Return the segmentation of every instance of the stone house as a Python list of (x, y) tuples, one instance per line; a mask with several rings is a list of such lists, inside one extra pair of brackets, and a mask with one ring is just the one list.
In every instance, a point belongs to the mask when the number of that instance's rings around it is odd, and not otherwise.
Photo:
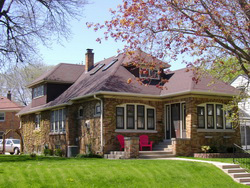
[[(28, 87), (32, 89), (33, 101), (19, 113), (24, 144), (24, 152), (42, 152), (45, 145), (52, 149), (61, 148), (69, 156), (73, 147), (80, 153), (91, 151), (97, 154), (105, 154), (115, 150), (119, 150), (119, 143), (115, 136), (119, 134), (129, 137), (143, 135), (148, 135), (150, 140), (153, 140), (155, 145), (164, 140), (170, 141), (176, 155), (191, 155), (195, 152), (199, 152), (202, 145), (212, 145), (221, 149), (231, 147), (233, 143), (240, 144), (240, 133), (238, 128), (234, 129), (231, 123), (227, 121), (223, 106), (227, 104), (238, 91), (231, 86), (219, 81), (209, 87), (212, 77), (205, 74), (198, 83), (193, 81), (194, 72), (183, 69), (167, 73), (163, 71), (170, 66), (158, 60), (141, 51), (137, 51), (134, 55), (120, 54), (94, 64), (94, 54), (91, 49), (87, 49), (85, 65), (60, 64), (50, 71), (34, 81)], [(136, 67), (134, 61), (151, 62), (155, 64), (154, 68)]]
[(249, 150), (250, 148), (250, 97), (249, 99), (250, 93), (250, 82), (249, 78), (245, 75), (239, 75), (231, 81), (231, 86), (232, 86), (240, 90), (244, 89), (244, 91), (247, 95), (248, 97), (245, 98), (238, 104), (240, 112), (239, 117), (240, 115), (240, 122), (241, 140), (242, 147)]
[(20, 136), (13, 130), (19, 129), (20, 124), (20, 120), (16, 115), (22, 108), (22, 107), (11, 100), (11, 95), (10, 90), (7, 95), (7, 98), (5, 97), (0, 96), (0, 139), (3, 139), (3, 134), (9, 132), (7, 131), (12, 130), (14, 131), (10, 131), (6, 136), (6, 138), (13, 138), (20, 139)]

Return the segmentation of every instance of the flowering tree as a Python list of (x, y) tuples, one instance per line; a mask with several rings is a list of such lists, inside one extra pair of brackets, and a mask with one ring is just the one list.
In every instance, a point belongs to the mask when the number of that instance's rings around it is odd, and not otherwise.
[[(223, 61), (234, 57), (242, 72), (243, 71), (250, 79), (250, 73), (248, 68), (250, 63), (250, 50), (249, 46), (250, 32), (250, 5), (249, 0), (123, 0), (123, 5), (119, 5), (117, 10), (111, 10), (112, 15), (112, 19), (102, 24), (95, 24), (87, 23), (89, 27), (93, 26), (95, 30), (105, 28), (105, 39), (112, 38), (126, 42), (126, 49), (131, 50), (140, 48), (159, 58), (171, 61), (171, 59), (175, 59), (180, 56), (183, 56), (184, 61), (188, 66), (195, 65), (199, 67), (212, 68), (214, 64), (218, 64), (228, 70), (223, 72), (227, 75), (227, 71), (236, 71), (226, 66)], [(98, 38), (97, 41), (101, 42), (102, 38)]]

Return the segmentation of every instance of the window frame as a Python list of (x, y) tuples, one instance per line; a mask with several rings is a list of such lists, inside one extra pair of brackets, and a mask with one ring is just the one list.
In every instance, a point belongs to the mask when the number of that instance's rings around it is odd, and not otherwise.
[[(129, 104), (125, 106), (128, 108), (126, 108), (127, 114), (126, 112), (127, 117), (126, 115), (127, 122), (126, 125), (127, 129), (135, 129), (135, 105), (134, 105)], [(129, 114), (128, 110), (130, 109), (127, 107), (130, 107), (128, 106), (133, 107), (133, 115), (129, 116), (128, 114)], [(131, 127), (128, 126), (129, 120), (128, 122), (129, 117), (133, 119), (132, 123), (133, 121), (133, 123)]]
[[(148, 68), (139, 68), (139, 78), (145, 79), (149, 79), (147, 78), (154, 80), (160, 80), (160, 75), (158, 73), (159, 70), (158, 69), (154, 69), (152, 70)], [(142, 76), (144, 75), (140, 73), (143, 71), (148, 71), (148, 76)], [(153, 76), (153, 72), (156, 71), (156, 73), (157, 77), (151, 77)]]
[(0, 114), (3, 114), (2, 118), (3, 116), (3, 119), (0, 119), (0, 122), (4, 122), (6, 120), (5, 115), (6, 115), (5, 112), (0, 112)]
[[(125, 124), (124, 120), (125, 122), (125, 111), (124, 107), (116, 107), (116, 125), (116, 129), (124, 129)], [(123, 126), (122, 127), (118, 127), (117, 125), (119, 124), (117, 123), (118, 121), (117, 122), (118, 117), (122, 117), (122, 121), (123, 119), (122, 124)], [(122, 111), (122, 115), (118, 115), (118, 113), (117, 113), (119, 108), (122, 109), (123, 113)]]
[[(214, 129), (215, 127), (214, 118), (215, 120), (214, 106), (216, 105), (212, 104), (208, 104), (206, 105), (207, 109), (206, 107), (207, 111), (206, 115), (207, 121), (207, 129)], [(212, 117), (212, 127), (208, 127), (208, 121), (209, 117)], [(208, 106), (212, 106), (212, 115), (209, 115)]]
[(83, 115), (84, 111), (82, 106), (81, 105), (78, 109), (78, 118), (81, 118), (79, 119), (83, 118)]
[[(137, 129), (141, 129), (144, 130), (145, 128), (145, 114), (146, 116), (145, 111), (145, 106), (143, 105), (136, 105), (137, 117)], [(139, 107), (143, 107), (143, 111), (141, 112), (143, 112), (143, 116), (139, 116), (139, 115), (138, 111)], [(141, 127), (139, 128), (139, 117), (143, 118), (143, 127)]]
[(45, 95), (45, 91), (43, 90), (45, 90), (45, 86), (43, 85), (39, 85), (41, 86), (38, 86), (34, 88), (33, 89), (32, 97), (33, 95), (32, 99), (35, 99), (41, 97)]
[[(62, 133), (66, 133), (66, 128), (65, 130), (66, 124), (66, 108), (62, 108), (60, 109), (52, 110), (50, 115), (50, 133), (58, 134)], [(61, 112), (61, 116), (62, 116), (60, 121), (60, 110)], [(60, 130), (60, 126), (61, 124), (61, 128)], [(57, 113), (57, 118), (56, 116)], [(52, 118), (53, 116), (53, 120)], [(57, 126), (57, 130), (56, 128)]]
[[(119, 132), (119, 131), (124, 132), (122, 131), (129, 132), (152, 132), (153, 130), (155, 133), (157, 129), (155, 128), (157, 127), (156, 122), (156, 108), (145, 104), (139, 103), (123, 103), (125, 104), (118, 105), (117, 104), (116, 109), (120, 107), (123, 108), (124, 108), (124, 128), (117, 128), (117, 109), (116, 112), (116, 131)], [(138, 127), (138, 107), (136, 106), (144, 106), (144, 127), (143, 129)], [(148, 126), (147, 109), (153, 109), (154, 111), (154, 121), (154, 129), (148, 129)], [(133, 129), (131, 125), (131, 127), (128, 127), (128, 106), (131, 105), (132, 105), (134, 109), (133, 118), (134, 116), (133, 122), (134, 126)], [(132, 115), (131, 116), (132, 118)]]
[[(149, 108), (147, 110), (147, 130), (155, 130), (155, 109)], [(153, 116), (151, 118), (153, 117), (153, 128), (150, 128), (149, 126), (149, 122), (148, 124), (149, 120), (149, 117), (150, 119), (149, 115), (148, 115), (150, 110), (153, 110)]]
[[(224, 123), (223, 112), (224, 114), (223, 109), (223, 105), (219, 104), (216, 104), (215, 106), (216, 114), (215, 112), (216, 119), (215, 117), (216, 121), (216, 129), (224, 129)], [(222, 119), (222, 127), (218, 127), (217, 125), (218, 121), (218, 117), (221, 117)], [(217, 107), (221, 106), (219, 107), (221, 107), (220, 112), (221, 115), (219, 115), (221, 116), (217, 115)]]
[[(205, 113), (206, 115), (205, 108), (204, 106), (197, 106), (197, 120), (198, 128), (200, 128), (204, 129), (206, 126)], [(199, 126), (199, 116), (202, 116), (203, 118), (203, 122), (204, 126), (200, 127), (202, 126)], [(203, 109), (203, 115), (199, 115), (199, 109)]]
[(40, 114), (35, 114), (35, 129), (40, 129), (41, 121), (41, 114), (39, 113)]
[[(95, 104), (94, 115), (95, 116), (100, 116), (102, 112), (101, 113), (101, 104), (99, 102)], [(96, 110), (99, 109), (100, 109), (100, 110)]]

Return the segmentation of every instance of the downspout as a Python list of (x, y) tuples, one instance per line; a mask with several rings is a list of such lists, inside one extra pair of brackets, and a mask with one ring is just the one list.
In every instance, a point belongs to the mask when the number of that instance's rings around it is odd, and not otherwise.
[(100, 127), (101, 141), (101, 145), (100, 152), (103, 152), (103, 100), (100, 98), (96, 97), (96, 93), (94, 96), (94, 98), (100, 101), (101, 103), (101, 110), (100, 123)]

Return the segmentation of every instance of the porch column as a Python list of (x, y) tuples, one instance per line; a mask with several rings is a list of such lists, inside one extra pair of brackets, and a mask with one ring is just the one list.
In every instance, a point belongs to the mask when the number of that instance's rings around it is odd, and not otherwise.
[(124, 142), (125, 159), (138, 158), (139, 156), (139, 137), (125, 137), (124, 140), (125, 144)]

